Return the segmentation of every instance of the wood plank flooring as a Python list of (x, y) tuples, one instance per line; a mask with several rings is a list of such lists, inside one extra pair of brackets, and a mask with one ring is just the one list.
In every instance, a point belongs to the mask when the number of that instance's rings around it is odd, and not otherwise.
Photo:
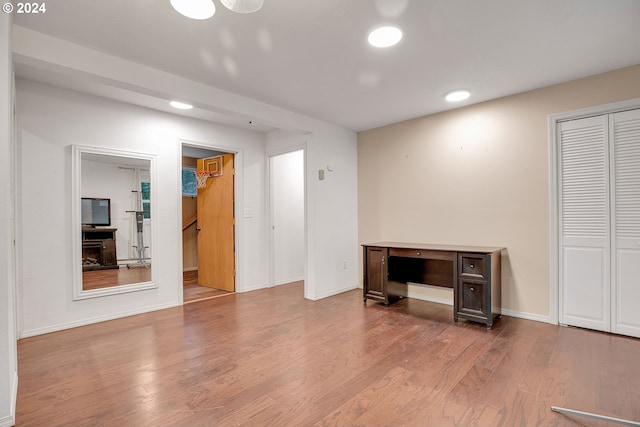
[(151, 269), (143, 267), (126, 268), (124, 265), (117, 269), (111, 269), (87, 271), (82, 271), (83, 290), (90, 290), (108, 287), (151, 281)]
[(186, 304), (206, 299), (219, 297), (233, 294), (233, 292), (198, 285), (198, 273), (196, 269), (195, 271), (187, 271), (183, 272), (183, 302)]
[(24, 339), (18, 343), (19, 387), (17, 405), (17, 426), (471, 426), (608, 426), (612, 424), (551, 412), (552, 405), (640, 421), (640, 340), (507, 317), (500, 319), (491, 331), (476, 323), (453, 323), (451, 307), (410, 299), (403, 300), (389, 307), (370, 302), (363, 306), (361, 289), (317, 301), (304, 300), (300, 283), (206, 300), (179, 307)]

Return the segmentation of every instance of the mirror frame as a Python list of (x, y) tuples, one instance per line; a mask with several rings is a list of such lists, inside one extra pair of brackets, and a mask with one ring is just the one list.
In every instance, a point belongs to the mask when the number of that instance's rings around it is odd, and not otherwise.
[[(150, 161), (151, 203), (151, 212), (159, 212), (156, 208), (157, 196), (156, 155), (108, 148), (72, 145), (72, 157), (71, 180), (72, 189), (71, 196), (71, 234), (72, 238), (73, 300), (80, 300), (158, 288), (154, 280), (157, 276), (156, 266), (158, 262), (151, 262), (151, 281), (103, 288), (91, 290), (84, 290), (82, 276), (82, 235), (81, 212), (81, 194), (82, 154), (93, 154), (117, 157), (124, 157)], [(156, 256), (155, 245), (158, 240), (157, 233), (158, 221), (154, 218), (150, 225), (150, 239), (149, 246), (154, 257)]]

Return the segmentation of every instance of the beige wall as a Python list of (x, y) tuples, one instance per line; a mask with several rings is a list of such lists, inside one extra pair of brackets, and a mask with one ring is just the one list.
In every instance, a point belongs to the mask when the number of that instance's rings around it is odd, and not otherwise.
[(628, 68), (387, 126), (358, 133), (359, 243), (387, 240), (411, 242), (504, 246), (502, 277), (502, 305), (506, 310), (542, 320), (549, 317), (549, 197), (548, 118), (550, 114), (640, 97), (640, 64)]

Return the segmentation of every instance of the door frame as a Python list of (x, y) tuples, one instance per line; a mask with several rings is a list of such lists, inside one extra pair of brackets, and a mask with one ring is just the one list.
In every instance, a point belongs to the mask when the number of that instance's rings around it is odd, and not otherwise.
[[(234, 215), (235, 219), (234, 236), (234, 240), (235, 250), (234, 259), (236, 275), (235, 276), (235, 292), (244, 292), (246, 287), (244, 276), (240, 261), (245, 258), (244, 247), (241, 243), (244, 232), (244, 218), (241, 214), (244, 210), (244, 193), (243, 150), (236, 147), (232, 147), (214, 144), (208, 144), (201, 142), (183, 139), (178, 139), (178, 166), (177, 179), (179, 192), (177, 192), (178, 206), (181, 206), (182, 200), (182, 192), (181, 177), (182, 166), (183, 146), (206, 150), (227, 152), (234, 155), (234, 167), (235, 171), (234, 182)], [(179, 234), (179, 241), (182, 242), (182, 216), (181, 213), (177, 219), (177, 231)], [(178, 260), (179, 266), (179, 271), (183, 272), (183, 258), (181, 255)], [(180, 292), (180, 303), (184, 305), (183, 292)], [(182, 256), (182, 244), (180, 253)]]
[(266, 185), (267, 237), (268, 252), (267, 265), (267, 286), (270, 288), (275, 286), (274, 280), (275, 244), (271, 230), (274, 219), (272, 167), (272, 159), (278, 156), (297, 151), (302, 151), (303, 155), (303, 177), (304, 181), (303, 188), (304, 194), (303, 198), (304, 220), (304, 271), (303, 275), (304, 287), (304, 297), (308, 299), (308, 215), (308, 203), (307, 194), (308, 190), (307, 167), (307, 149), (305, 140), (278, 150), (271, 151), (267, 153), (266, 162)]
[(613, 113), (640, 108), (640, 97), (627, 100), (559, 113), (555, 113), (548, 116), (548, 152), (549, 174), (549, 280), (549, 322), (553, 324), (559, 324), (560, 298), (560, 245), (561, 241), (559, 233), (560, 214), (560, 206), (558, 186), (559, 182), (558, 176), (559, 164), (558, 126), (560, 122)]

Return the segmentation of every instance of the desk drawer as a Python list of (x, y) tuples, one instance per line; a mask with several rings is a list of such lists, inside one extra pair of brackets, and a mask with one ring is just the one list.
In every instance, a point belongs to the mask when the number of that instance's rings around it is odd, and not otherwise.
[(394, 257), (415, 258), (437, 260), (454, 260), (455, 254), (454, 252), (439, 251), (429, 250), (413, 249), (403, 248), (389, 248), (389, 257)]
[(464, 254), (459, 254), (459, 267), (460, 275), (464, 277), (477, 278), (486, 278), (486, 257), (482, 255)]

